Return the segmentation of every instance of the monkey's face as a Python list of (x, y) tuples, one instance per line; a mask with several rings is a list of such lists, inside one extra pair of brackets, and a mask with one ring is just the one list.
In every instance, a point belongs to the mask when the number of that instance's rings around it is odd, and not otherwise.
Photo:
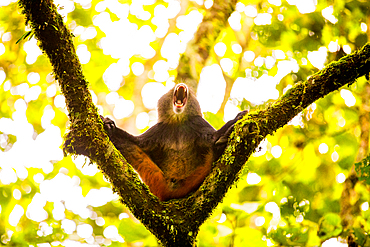
[(173, 111), (177, 114), (179, 114), (183, 112), (185, 108), (185, 106), (188, 100), (189, 93), (188, 88), (185, 84), (181, 83), (175, 86), (177, 87), (174, 88), (173, 97)]
[(195, 116), (202, 116), (199, 104), (195, 96), (194, 92), (189, 89), (186, 84), (180, 83), (171, 90), (160, 98), (158, 102), (158, 122), (162, 122), (174, 124), (182, 123)]

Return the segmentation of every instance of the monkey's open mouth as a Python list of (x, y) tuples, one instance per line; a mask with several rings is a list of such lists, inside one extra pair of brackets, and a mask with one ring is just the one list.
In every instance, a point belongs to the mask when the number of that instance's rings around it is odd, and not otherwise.
[(186, 85), (181, 83), (177, 85), (174, 91), (174, 96), (173, 98), (174, 102), (174, 106), (178, 108), (179, 108), (183, 107), (186, 103), (187, 102), (188, 90)]

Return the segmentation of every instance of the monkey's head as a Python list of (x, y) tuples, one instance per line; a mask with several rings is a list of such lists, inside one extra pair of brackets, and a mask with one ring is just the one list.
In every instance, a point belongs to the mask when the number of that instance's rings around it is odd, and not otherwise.
[(171, 90), (160, 98), (158, 102), (158, 121), (161, 122), (173, 123), (177, 123), (185, 121), (191, 117), (196, 116), (202, 116), (200, 107), (199, 103), (196, 98), (194, 92), (189, 89), (185, 83), (179, 83)]

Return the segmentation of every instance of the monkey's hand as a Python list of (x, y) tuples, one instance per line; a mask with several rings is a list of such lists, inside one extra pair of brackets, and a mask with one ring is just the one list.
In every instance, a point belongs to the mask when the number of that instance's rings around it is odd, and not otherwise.
[(228, 121), (222, 128), (215, 133), (215, 145), (222, 145), (227, 143), (229, 135), (230, 135), (236, 122), (244, 117), (244, 115), (248, 114), (248, 110), (244, 110), (244, 111), (238, 113), (236, 117), (232, 120)]
[(122, 142), (126, 142), (128, 141), (132, 142), (136, 144), (137, 142), (137, 137), (136, 137), (117, 127), (114, 121), (107, 117), (100, 116), (103, 122), (104, 128), (113, 144), (116, 145)]
[(220, 155), (221, 155), (225, 148), (228, 140), (228, 138), (232, 131), (235, 123), (239, 120), (243, 118), (247, 113), (248, 115), (248, 110), (241, 111), (243, 112), (238, 113), (236, 117), (232, 120), (228, 121), (224, 126), (214, 133), (213, 137), (214, 145), (214, 150), (216, 157), (216, 159), (218, 159)]
[(104, 117), (100, 115), (101, 120), (102, 119), (105, 131), (106, 131), (110, 138), (114, 133), (115, 129), (117, 128), (114, 121), (107, 117)]

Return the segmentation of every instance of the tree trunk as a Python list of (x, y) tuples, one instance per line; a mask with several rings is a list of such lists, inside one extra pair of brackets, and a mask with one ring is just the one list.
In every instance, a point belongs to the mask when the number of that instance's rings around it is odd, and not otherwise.
[[(82, 69), (76, 54), (71, 35), (51, 0), (20, 0), (19, 4), (23, 10), (27, 22), (32, 26), (32, 31), (39, 42), (40, 47), (50, 60), (57, 80), (65, 97), (71, 123), (70, 131), (66, 138), (70, 145), (64, 149), (71, 153), (75, 153), (75, 149), (81, 143), (88, 144), (89, 159), (95, 162), (111, 183), (114, 191), (120, 195), (121, 200), (130, 210), (158, 239), (165, 246), (193, 246), (200, 226), (210, 215), (232, 185), (237, 180), (241, 170), (251, 154), (255, 151), (261, 141), (268, 135), (287, 124), (292, 118), (316, 100), (345, 85), (351, 84), (358, 78), (370, 72), (370, 44), (366, 44), (362, 49), (330, 64), (324, 69), (311, 76), (307, 81), (298, 83), (289, 90), (277, 101), (265, 109), (259, 110), (249, 114), (236, 124), (223, 155), (214, 165), (212, 171), (198, 190), (187, 198), (162, 202), (150, 193), (146, 185), (142, 184), (137, 175), (110, 141), (104, 130), (96, 108), (92, 102), (87, 83), (82, 73)], [(204, 65), (208, 54), (217, 36), (217, 32), (201, 35), (209, 25), (204, 24), (198, 31), (197, 49), (190, 49), (198, 54), (196, 62)], [(189, 54), (182, 57), (179, 67), (179, 75), (183, 77), (189, 76), (190, 81), (198, 81), (199, 70), (191, 73), (190, 62), (186, 67), (184, 61), (188, 62), (193, 58), (193, 54)], [(215, 2), (214, 8), (224, 6), (225, 12), (210, 12), (221, 24), (226, 22), (228, 17), (227, 13), (231, 13), (234, 2)], [(205, 22), (209, 21), (211, 17), (206, 16)], [(206, 44), (206, 38), (211, 40)]]

